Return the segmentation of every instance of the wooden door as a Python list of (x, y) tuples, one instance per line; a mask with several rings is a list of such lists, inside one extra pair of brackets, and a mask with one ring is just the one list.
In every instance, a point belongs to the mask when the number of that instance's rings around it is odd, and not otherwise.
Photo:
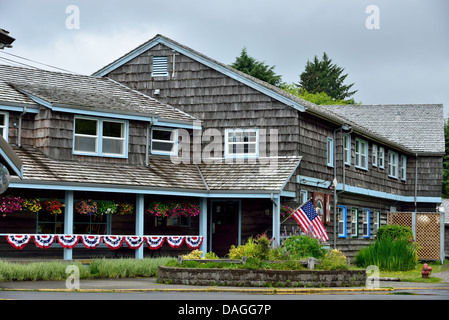
[(226, 201), (228, 200), (218, 201), (214, 200), (212, 203), (212, 212), (211, 210), (212, 218), (212, 251), (220, 257), (225, 257), (228, 253), (231, 245), (238, 245), (238, 225), (239, 201)]

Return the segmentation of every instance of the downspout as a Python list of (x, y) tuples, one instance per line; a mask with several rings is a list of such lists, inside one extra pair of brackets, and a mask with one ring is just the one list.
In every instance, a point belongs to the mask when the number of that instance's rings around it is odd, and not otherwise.
[(154, 121), (154, 117), (152, 117), (151, 123), (147, 126), (146, 131), (146, 144), (145, 161), (145, 166), (148, 167), (149, 165), (149, 152), (150, 134), (151, 130), (150, 129), (152, 128)]
[(417, 196), (418, 178), (418, 153), (415, 153), (415, 182), (414, 199), (415, 213), (417, 210)]
[(19, 121), (18, 134), (18, 139), (17, 143), (18, 147), (21, 147), (21, 136), (22, 124), (22, 120), (23, 116), (27, 113), (27, 109), (25, 105), (23, 108), (23, 111), (19, 117)]

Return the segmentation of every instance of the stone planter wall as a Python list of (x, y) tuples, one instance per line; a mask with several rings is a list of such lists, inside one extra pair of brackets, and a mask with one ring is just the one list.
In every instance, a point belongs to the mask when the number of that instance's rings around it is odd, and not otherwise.
[(365, 270), (345, 270), (333, 271), (311, 270), (292, 271), (284, 270), (254, 270), (232, 269), (206, 269), (184, 268), (173, 268), (160, 266), (158, 272), (158, 282), (164, 283), (213, 286), (211, 285), (227, 286), (264, 287), (262, 286), (289, 287), (337, 287), (360, 286), (365, 286), (367, 277)]

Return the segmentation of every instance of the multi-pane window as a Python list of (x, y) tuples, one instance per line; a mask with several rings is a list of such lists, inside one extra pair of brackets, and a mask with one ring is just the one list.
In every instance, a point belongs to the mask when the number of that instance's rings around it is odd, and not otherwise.
[(402, 155), (401, 158), (401, 179), (404, 181), (406, 181), (406, 175), (407, 161), (407, 157), (404, 155)]
[(390, 151), (388, 153), (388, 176), (394, 178), (398, 178), (398, 155), (396, 152)]
[(385, 151), (384, 147), (379, 147), (379, 157), (378, 162), (379, 160), (378, 164), (379, 162), (379, 168), (384, 169), (385, 165)]
[(74, 147), (73, 145), (74, 154), (121, 157), (126, 156), (126, 146), (127, 122), (120, 121), (91, 118), (75, 117), (74, 140)]
[(363, 237), (365, 238), (369, 238), (370, 236), (370, 210), (368, 209), (363, 209), (362, 215), (363, 219), (363, 224), (362, 228), (363, 232)]
[(258, 156), (258, 129), (235, 129), (233, 130), (225, 130), (225, 157), (244, 156)]
[(338, 236), (344, 238), (347, 236), (346, 223), (347, 225), (347, 207), (345, 206), (339, 206), (338, 209)]
[(374, 231), (377, 235), (377, 230), (379, 229), (380, 225), (381, 216), (381, 212), (378, 210), (374, 211), (373, 223), (374, 225)]
[(178, 132), (176, 129), (156, 128), (152, 128), (151, 150), (152, 154), (172, 155), (176, 155), (178, 151), (177, 149), (178, 137)]
[(372, 166), (377, 167), (378, 163), (378, 148), (376, 144), (373, 144), (372, 147)]
[(367, 170), (368, 168), (368, 143), (365, 141), (360, 139), (356, 139), (355, 144), (355, 167)]

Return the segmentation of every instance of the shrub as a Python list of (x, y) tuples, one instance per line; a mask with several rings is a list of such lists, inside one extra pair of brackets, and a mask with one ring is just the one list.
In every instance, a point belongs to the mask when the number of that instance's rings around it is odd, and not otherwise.
[(288, 255), (291, 259), (299, 259), (303, 258), (312, 257), (319, 259), (323, 257), (325, 250), (321, 246), (318, 240), (314, 238), (303, 235), (298, 236), (292, 236), (286, 239), (283, 245)]
[(321, 264), (321, 268), (325, 270), (347, 270), (348, 268), (347, 259), (341, 251), (337, 249), (333, 249), (333, 250), (327, 252), (322, 260)]
[(265, 234), (263, 234), (255, 238), (254, 240), (251, 236), (244, 245), (238, 246), (233, 245), (229, 251), (228, 255), (230, 259), (242, 259), (242, 257), (254, 258), (262, 260), (267, 260), (269, 257), (270, 247), (269, 249), (270, 242)]
[(213, 252), (207, 252), (205, 255), (205, 259), (219, 259), (219, 257)]
[(183, 259), (201, 259), (202, 257), (203, 252), (198, 250), (197, 248), (196, 250), (194, 250), (187, 255), (183, 256)]
[(393, 239), (397, 239), (404, 238), (408, 240), (413, 240), (414, 236), (413, 235), (413, 231), (409, 228), (405, 226), (395, 225), (384, 225), (379, 228), (377, 232), (377, 238), (375, 238), (379, 241), (383, 238), (388, 237)]

